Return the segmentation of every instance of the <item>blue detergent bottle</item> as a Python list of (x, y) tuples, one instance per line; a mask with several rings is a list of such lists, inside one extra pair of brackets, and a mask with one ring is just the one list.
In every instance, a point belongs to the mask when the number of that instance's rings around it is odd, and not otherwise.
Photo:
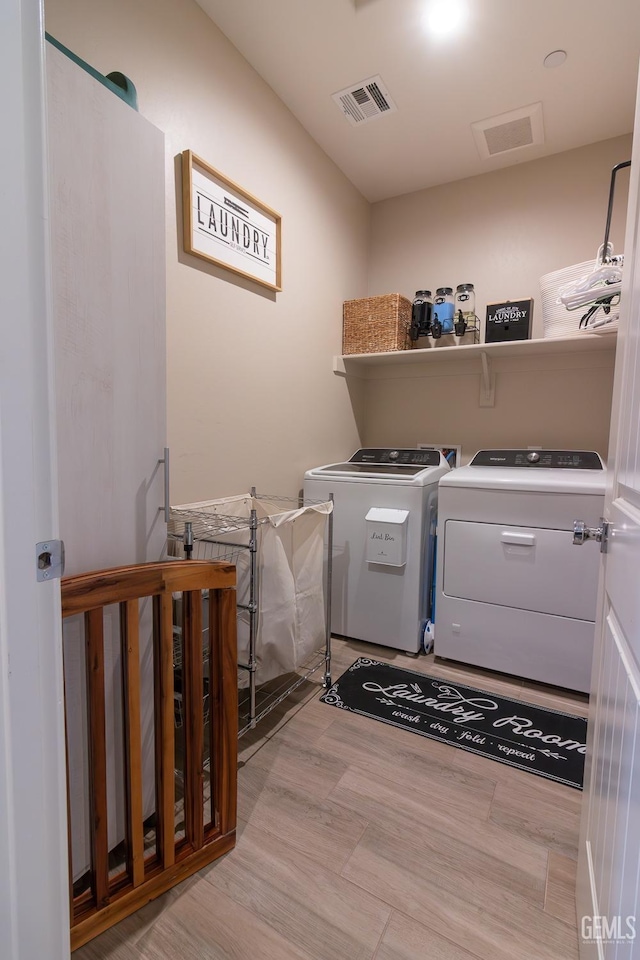
[(446, 334), (453, 333), (454, 327), (454, 302), (453, 289), (450, 287), (437, 288), (435, 301), (434, 302), (432, 323), (431, 326), (431, 333), (434, 339), (439, 339), (442, 334)]

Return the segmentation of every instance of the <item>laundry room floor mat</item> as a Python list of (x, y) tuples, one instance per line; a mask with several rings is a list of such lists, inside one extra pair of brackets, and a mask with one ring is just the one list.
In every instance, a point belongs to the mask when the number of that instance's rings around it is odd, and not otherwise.
[(361, 657), (320, 698), (324, 703), (372, 718), (571, 786), (581, 790), (583, 784), (587, 723), (585, 719), (521, 701), (495, 695), (475, 688)]

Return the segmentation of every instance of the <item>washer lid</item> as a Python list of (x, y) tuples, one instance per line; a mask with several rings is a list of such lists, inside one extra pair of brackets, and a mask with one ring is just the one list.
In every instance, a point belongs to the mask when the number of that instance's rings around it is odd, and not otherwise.
[(318, 468), (314, 471), (314, 475), (325, 475), (334, 476), (344, 474), (355, 476), (376, 476), (390, 479), (399, 478), (412, 478), (425, 471), (424, 467), (414, 466), (353, 463), (350, 461), (346, 463), (333, 464)]
[(430, 450), (399, 448), (363, 448), (355, 452), (348, 462), (327, 465), (308, 470), (306, 476), (310, 478), (327, 478), (334, 477), (345, 481), (372, 479), (401, 483), (415, 483), (423, 486), (436, 481), (451, 469), (439, 450)]

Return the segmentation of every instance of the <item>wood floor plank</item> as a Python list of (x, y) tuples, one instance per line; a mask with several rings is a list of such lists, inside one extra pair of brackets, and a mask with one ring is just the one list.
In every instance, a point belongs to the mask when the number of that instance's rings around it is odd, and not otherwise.
[(343, 876), (379, 897), (399, 911), (408, 915), (481, 960), (570, 960), (578, 957), (577, 931), (546, 913), (537, 905), (497, 883), (474, 877), (465, 866), (453, 861), (447, 866), (442, 860), (436, 865), (428, 853), (410, 834), (403, 840), (372, 825), (367, 830), (343, 870)]
[(421, 924), (394, 911), (375, 956), (375, 960), (476, 960), (475, 956)]
[(233, 900), (251, 911), (289, 941), (306, 951), (316, 960), (334, 960), (339, 957), (354, 960), (370, 960), (390, 917), (391, 909), (376, 898), (324, 868), (289, 844), (249, 825), (234, 850), (205, 874), (207, 879), (214, 888), (213, 897), (220, 890)]
[(576, 861), (551, 850), (549, 857), (544, 908), (546, 912), (572, 926), (576, 925), (576, 881), (577, 865)]
[[(338, 874), (367, 826), (367, 822), (360, 816), (331, 801), (313, 797), (308, 792), (269, 780), (268, 772), (260, 771), (259, 775), (263, 780), (256, 793), (246, 817), (248, 823), (288, 842), (299, 850)], [(240, 798), (239, 817), (245, 819), (245, 806)], [(241, 789), (247, 782), (246, 777), (240, 777)]]
[(198, 879), (197, 875), (188, 878), (115, 925), (93, 940), (72, 953), (73, 960), (103, 960), (107, 957), (111, 960), (140, 960), (145, 956), (138, 944), (168, 908), (173, 899), (183, 895)]
[(330, 752), (318, 748), (312, 744), (308, 744), (296, 737), (290, 740), (277, 737), (268, 741), (252, 759), (251, 766), (253, 772), (263, 771), (271, 781), (299, 789), (321, 799), (326, 798), (348, 768), (347, 763)]
[[(238, 742), (238, 759), (240, 764), (247, 762), (264, 744), (286, 728), (289, 723), (295, 720), (301, 711), (309, 702), (318, 697), (322, 689), (321, 684), (308, 682), (296, 690), (280, 704), (268, 715), (259, 722), (253, 730), (247, 730), (240, 738)], [(240, 728), (246, 723), (246, 707), (241, 711)], [(306, 737), (306, 722), (301, 723), (301, 736)], [(240, 696), (245, 697), (249, 694), (243, 689)]]
[(491, 806), (489, 820), (514, 836), (526, 837), (572, 859), (577, 859), (582, 798), (582, 791), (531, 775), (525, 780), (498, 783)]
[(140, 952), (130, 933), (128, 928), (122, 929), (126, 921), (123, 921), (72, 953), (73, 960), (103, 960), (107, 957), (111, 960), (140, 960), (141, 956)]
[(247, 822), (251, 819), (253, 810), (268, 784), (276, 788), (281, 784), (314, 798), (325, 799), (347, 769), (347, 765), (340, 760), (309, 745), (294, 737), (291, 741), (280, 739), (268, 740), (252, 755), (250, 763), (242, 763), (238, 773), (239, 782), (238, 807), (240, 819)]
[(454, 751), (455, 756), (452, 761), (456, 767), (496, 781), (508, 787), (512, 785), (528, 787), (535, 783), (543, 795), (553, 799), (560, 797), (561, 804), (566, 793), (580, 795), (580, 791), (534, 774), (527, 770), (522, 770), (507, 763), (467, 751), (458, 749)]
[[(269, 770), (252, 762), (257, 757), (257, 753), (238, 769), (238, 820), (247, 823), (251, 817), (253, 811), (269, 779)], [(260, 749), (266, 749), (268, 742)]]
[(587, 717), (589, 710), (589, 699), (587, 695), (564, 690), (539, 684), (524, 682), (520, 697), (523, 701), (577, 716)]
[(457, 813), (463, 821), (487, 819), (497, 781), (465, 770), (455, 764), (455, 754), (459, 751), (454, 747), (378, 721), (327, 706), (328, 711), (334, 709), (337, 719), (316, 742), (317, 747), (351, 765), (387, 780), (394, 780), (403, 785), (407, 794), (429, 797), (429, 808), (445, 807), (450, 813)]
[[(542, 909), (547, 871), (547, 849), (514, 836), (505, 837), (502, 831), (491, 824), (478, 821), (469, 816), (465, 821), (439, 804), (433, 804), (429, 794), (408, 792), (403, 784), (394, 783), (356, 769), (350, 769), (330, 795), (330, 799), (352, 811), (357, 811), (386, 836), (394, 836), (401, 845), (410, 841), (422, 854), (441, 886), (457, 891), (480, 904), (485, 895), (484, 887), (488, 884), (495, 888), (501, 887), (536, 904)], [(472, 805), (472, 796), (466, 795), (467, 804)]]
[(305, 705), (303, 710), (299, 710), (277, 729), (273, 736), (274, 740), (292, 742), (297, 745), (303, 742), (307, 744), (314, 744), (320, 736), (324, 733), (334, 720), (334, 714), (326, 705), (320, 702), (319, 697), (323, 691), (321, 687), (316, 693)]
[(270, 739), (259, 729), (246, 732), (238, 741), (238, 766), (240, 770)]
[(182, 896), (172, 901), (153, 927), (147, 932), (138, 945), (142, 957), (146, 960), (223, 960), (251, 958), (262, 960), (313, 960), (310, 955), (296, 946), (265, 923), (252, 911), (241, 906), (201, 878)]

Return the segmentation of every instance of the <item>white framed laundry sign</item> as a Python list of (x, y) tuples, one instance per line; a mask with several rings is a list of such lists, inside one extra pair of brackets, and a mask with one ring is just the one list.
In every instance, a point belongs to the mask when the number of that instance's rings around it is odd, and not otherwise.
[(188, 150), (182, 153), (184, 245), (185, 251), (254, 281), (274, 291), (281, 291), (281, 216)]

